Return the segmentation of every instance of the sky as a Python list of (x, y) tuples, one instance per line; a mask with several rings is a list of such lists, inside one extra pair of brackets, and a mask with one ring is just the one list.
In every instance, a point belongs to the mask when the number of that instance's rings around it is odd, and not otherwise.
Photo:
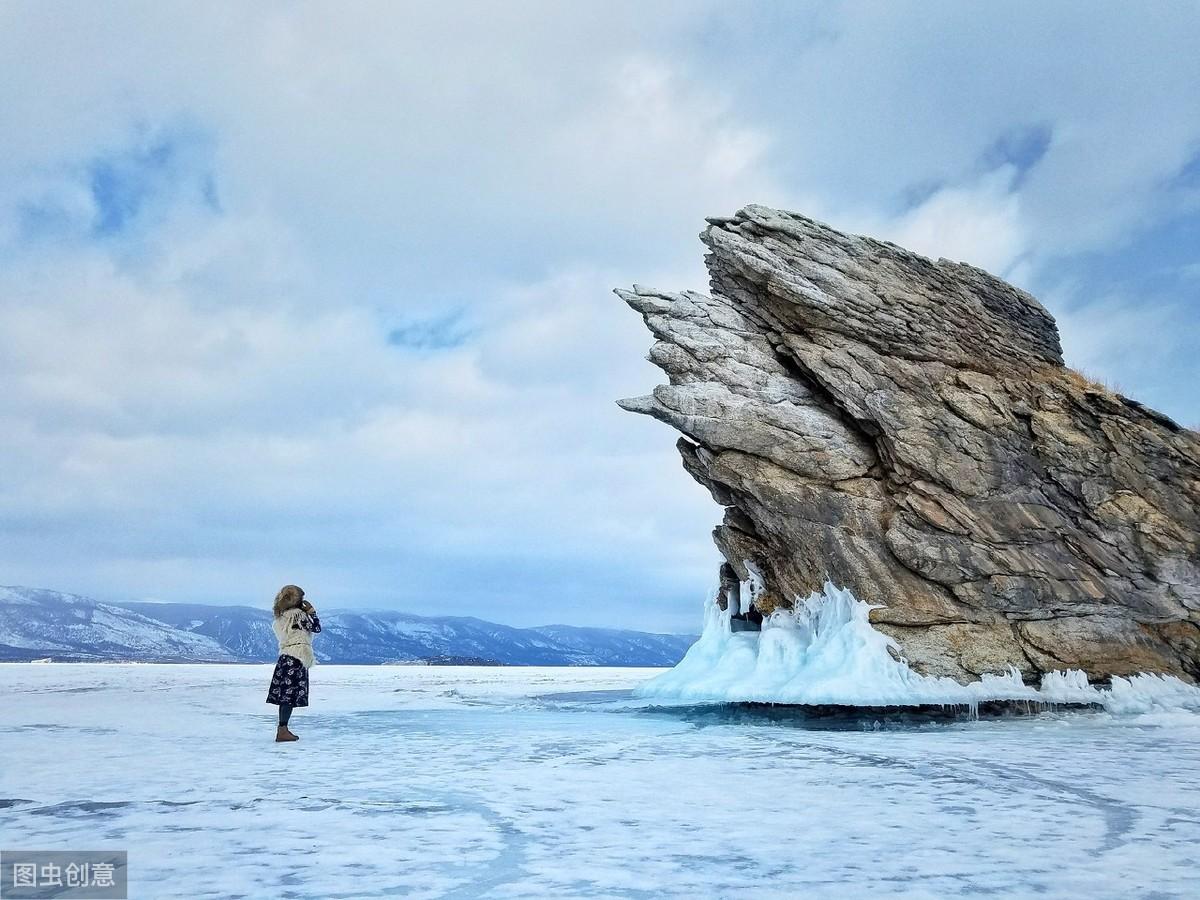
[(364, 607), (475, 616), (522, 626), (555, 622), (694, 632), (719, 563), (709, 535), (722, 511), (680, 468), (670, 428), (615, 406), (661, 381), (645, 358), (651, 335), (610, 290), (634, 283), (704, 291), (702, 219), (757, 203), (797, 210), (842, 228), (984, 267), (1035, 293), (1058, 319), (1068, 363), (1194, 427), (1200, 411), (1200, 4), (801, 2), (181, 3), (2, 3), (0, 8), (0, 581), (110, 598), (267, 605), (282, 583), (300, 583), (318, 607)]

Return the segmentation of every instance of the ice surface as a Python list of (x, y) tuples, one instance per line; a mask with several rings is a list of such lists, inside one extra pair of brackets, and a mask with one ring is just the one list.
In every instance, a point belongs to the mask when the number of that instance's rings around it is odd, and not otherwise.
[(1200, 715), (1182, 712), (1124, 715), (1090, 711), (992, 719), (936, 721), (912, 716), (811, 718), (777, 707), (663, 706), (629, 696), (648, 670), (317, 666), (312, 673), (313, 706), (294, 715), (299, 744), (272, 744), (274, 710), (263, 702), (271, 666), (0, 664), (0, 847), (129, 849), (133, 898), (496, 897), (1004, 897), (1193, 897), (1200, 825)]
[(875, 706), (959, 705), (971, 708), (990, 700), (1099, 704), (1113, 711), (1130, 713), (1161, 709), (1200, 709), (1200, 690), (1172, 677), (1140, 675), (1130, 679), (1114, 679), (1111, 690), (1091, 687), (1082, 672), (1050, 673), (1037, 688), (1025, 685), (1016, 669), (986, 676), (965, 686), (949, 678), (918, 675), (899, 656), (899, 645), (869, 624), (870, 605), (856, 599), (851, 592), (826, 583), (823, 590), (798, 603), (794, 611), (777, 610), (764, 620), (761, 632), (730, 630), (730, 610), (721, 610), (715, 602), (707, 603), (704, 632), (676, 667), (638, 687), (637, 695), (666, 702), (761, 702), (822, 705)]

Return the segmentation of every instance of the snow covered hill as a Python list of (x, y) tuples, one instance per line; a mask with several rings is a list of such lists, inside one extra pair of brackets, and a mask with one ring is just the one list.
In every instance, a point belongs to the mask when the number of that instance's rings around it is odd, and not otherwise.
[[(0, 660), (25, 660), (48, 657), (58, 660), (221, 661), (271, 661), (277, 657), (269, 610), (240, 606), (134, 602), (108, 605), (83, 597), (40, 589), (0, 587)], [(517, 628), (465, 617), (425, 617), (390, 611), (323, 610), (323, 632), (313, 645), (319, 662), (369, 664), (457, 659), (515, 665), (671, 666), (678, 662), (695, 637), (567, 626)]]
[(126, 660), (165, 662), (188, 661), (205, 662), (234, 662), (237, 658), (211, 637), (178, 628), (128, 609), (95, 601), (85, 597), (46, 590), (17, 587), (0, 587), (0, 660), (25, 660), (49, 657), (65, 661)]

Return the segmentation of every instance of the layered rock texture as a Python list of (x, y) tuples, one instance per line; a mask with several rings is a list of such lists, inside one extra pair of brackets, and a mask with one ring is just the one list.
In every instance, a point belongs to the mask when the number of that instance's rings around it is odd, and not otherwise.
[(754, 581), (756, 613), (786, 607), (830, 580), (875, 605), (871, 622), (895, 639), (914, 670), (966, 679), (1013, 665), (1029, 678), (1053, 669), (1080, 668), (1094, 678), (1145, 671), (1200, 678), (1200, 435), (1065, 368), (1055, 321), (1033, 297), (973, 266), (922, 257), (889, 243), (845, 234), (796, 214), (751, 205), (730, 218), (713, 218), (704, 233), (712, 294), (667, 293), (638, 286), (619, 293), (658, 338), (648, 357), (670, 377), (649, 396), (620, 401), (625, 409), (654, 416), (678, 429), (684, 466), (727, 509), (713, 537), (724, 556), (720, 584)]

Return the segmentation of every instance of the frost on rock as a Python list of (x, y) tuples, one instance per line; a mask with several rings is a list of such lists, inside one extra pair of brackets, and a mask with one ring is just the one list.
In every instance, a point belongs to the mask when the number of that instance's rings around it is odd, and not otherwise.
[(793, 609), (777, 609), (764, 619), (761, 631), (741, 631), (731, 628), (732, 609), (711, 601), (706, 607), (704, 632), (676, 667), (638, 687), (637, 695), (647, 699), (684, 702), (757, 702), (804, 705), (869, 706), (975, 705), (988, 701), (1028, 701), (1036, 703), (1097, 705), (1122, 714), (1162, 709), (1200, 709), (1200, 690), (1174, 677), (1144, 674), (1127, 678), (1113, 677), (1110, 688), (1094, 687), (1080, 670), (1045, 673), (1038, 688), (1025, 684), (1015, 668), (964, 684), (951, 678), (922, 675), (910, 668), (893, 639), (872, 627), (868, 618), (872, 606), (857, 599), (850, 591), (826, 582), (823, 590), (797, 601)]

